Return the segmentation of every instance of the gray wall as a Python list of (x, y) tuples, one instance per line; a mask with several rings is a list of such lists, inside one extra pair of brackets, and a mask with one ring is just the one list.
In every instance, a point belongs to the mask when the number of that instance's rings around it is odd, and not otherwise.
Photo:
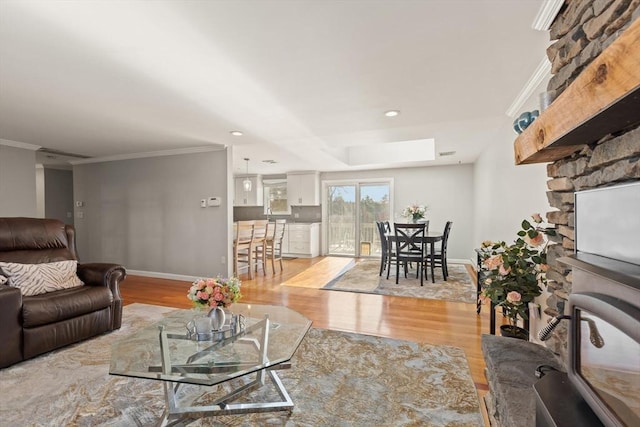
[[(227, 276), (229, 267), (229, 228), (231, 212), (229, 194), (227, 151), (208, 151), (199, 153), (74, 165), (74, 200), (83, 202), (84, 206), (75, 208), (75, 222), (79, 255), (83, 262), (118, 262), (128, 269), (142, 272), (171, 274), (189, 276)], [(201, 208), (200, 200), (212, 196), (222, 197), (222, 206)]]
[(73, 172), (69, 170), (64, 170), (45, 168), (44, 171), (44, 217), (57, 219), (67, 224), (74, 225), (73, 210)]
[(44, 180), (45, 182), (44, 173), (44, 168), (42, 164), (36, 164), (36, 200), (37, 218), (45, 218), (45, 187)]
[(35, 151), (27, 149), (17, 148), (0, 144), (0, 216), (5, 217), (14, 216), (37, 217), (36, 198), (36, 186)]
[(452, 259), (470, 260), (475, 244), (473, 240), (473, 226), (474, 204), (473, 184), (474, 168), (472, 164), (459, 165), (425, 167), (349, 172), (329, 172), (321, 174), (321, 181), (379, 178), (393, 178), (394, 182), (392, 220), (405, 220), (401, 215), (403, 209), (410, 204), (416, 203), (427, 205), (429, 209), (426, 217), (430, 220), (429, 230), (442, 230), (447, 221), (453, 221), (453, 225), (448, 246), (448, 256)]

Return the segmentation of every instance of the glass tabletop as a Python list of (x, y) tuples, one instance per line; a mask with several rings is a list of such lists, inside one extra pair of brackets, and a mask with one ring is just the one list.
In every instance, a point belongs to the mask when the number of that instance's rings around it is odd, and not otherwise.
[(160, 321), (115, 342), (112, 346), (110, 374), (193, 384), (214, 385), (263, 369), (276, 366), (289, 361), (311, 326), (311, 321), (297, 312), (283, 306), (236, 304), (227, 310), (227, 327), (231, 317), (230, 313), (243, 316), (244, 328), (234, 333), (222, 333), (210, 340), (198, 341), (190, 337), (186, 325), (196, 317), (207, 314), (196, 310), (176, 310)]

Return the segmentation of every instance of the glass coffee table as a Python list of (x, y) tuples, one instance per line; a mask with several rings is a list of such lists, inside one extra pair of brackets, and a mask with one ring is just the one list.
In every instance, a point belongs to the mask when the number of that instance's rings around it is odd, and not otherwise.
[[(191, 337), (186, 325), (198, 314), (197, 310), (176, 310), (160, 321), (114, 343), (112, 347), (110, 374), (158, 380), (164, 383), (166, 407), (159, 425), (183, 424), (193, 413), (216, 415), (288, 410), (293, 409), (293, 402), (275, 371), (292, 367), (289, 362), (311, 325), (311, 321), (295, 311), (283, 306), (251, 305), (235, 303), (230, 310), (234, 316), (228, 315), (225, 326), (219, 333), (213, 332), (210, 340), (199, 341)], [(271, 382), (281, 400), (269, 401), (232, 403), (265, 385), (267, 377)], [(217, 390), (216, 384), (228, 383), (224, 393), (205, 405), (194, 406), (192, 402), (202, 396)]]

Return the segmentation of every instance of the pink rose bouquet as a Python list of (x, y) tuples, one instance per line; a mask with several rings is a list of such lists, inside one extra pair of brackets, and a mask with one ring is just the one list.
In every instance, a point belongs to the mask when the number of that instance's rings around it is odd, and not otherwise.
[(187, 297), (192, 301), (196, 307), (229, 307), (233, 303), (237, 302), (241, 297), (240, 288), (241, 282), (238, 278), (234, 277), (227, 279), (218, 277), (216, 278), (204, 278), (194, 281), (188, 292)]
[(518, 318), (527, 319), (527, 313), (528, 303), (532, 301), (543, 292), (541, 286), (546, 284), (546, 273), (548, 268), (546, 261), (547, 236), (554, 236), (556, 231), (542, 226), (542, 217), (538, 214), (532, 215), (533, 225), (527, 220), (522, 221), (521, 230), (517, 232), (518, 237), (513, 244), (508, 245), (503, 241), (499, 242), (483, 241), (481, 247), (481, 256), (482, 262), (481, 271), (483, 289), (478, 299), (484, 303), (490, 301), (496, 306), (500, 306), (512, 325), (516, 325)]

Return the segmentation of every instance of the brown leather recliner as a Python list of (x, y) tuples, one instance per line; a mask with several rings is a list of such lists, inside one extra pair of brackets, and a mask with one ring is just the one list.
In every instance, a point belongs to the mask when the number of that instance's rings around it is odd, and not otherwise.
[[(23, 296), (18, 288), (0, 284), (0, 368), (5, 367), (55, 349), (113, 330), (120, 328), (122, 315), (122, 301), (119, 291), (119, 283), (127, 276), (124, 267), (114, 264), (98, 263), (78, 264), (77, 275), (85, 285), (31, 296)], [(74, 228), (55, 219), (17, 218), (0, 218), (0, 261), (27, 264), (35, 264), (77, 259)]]

